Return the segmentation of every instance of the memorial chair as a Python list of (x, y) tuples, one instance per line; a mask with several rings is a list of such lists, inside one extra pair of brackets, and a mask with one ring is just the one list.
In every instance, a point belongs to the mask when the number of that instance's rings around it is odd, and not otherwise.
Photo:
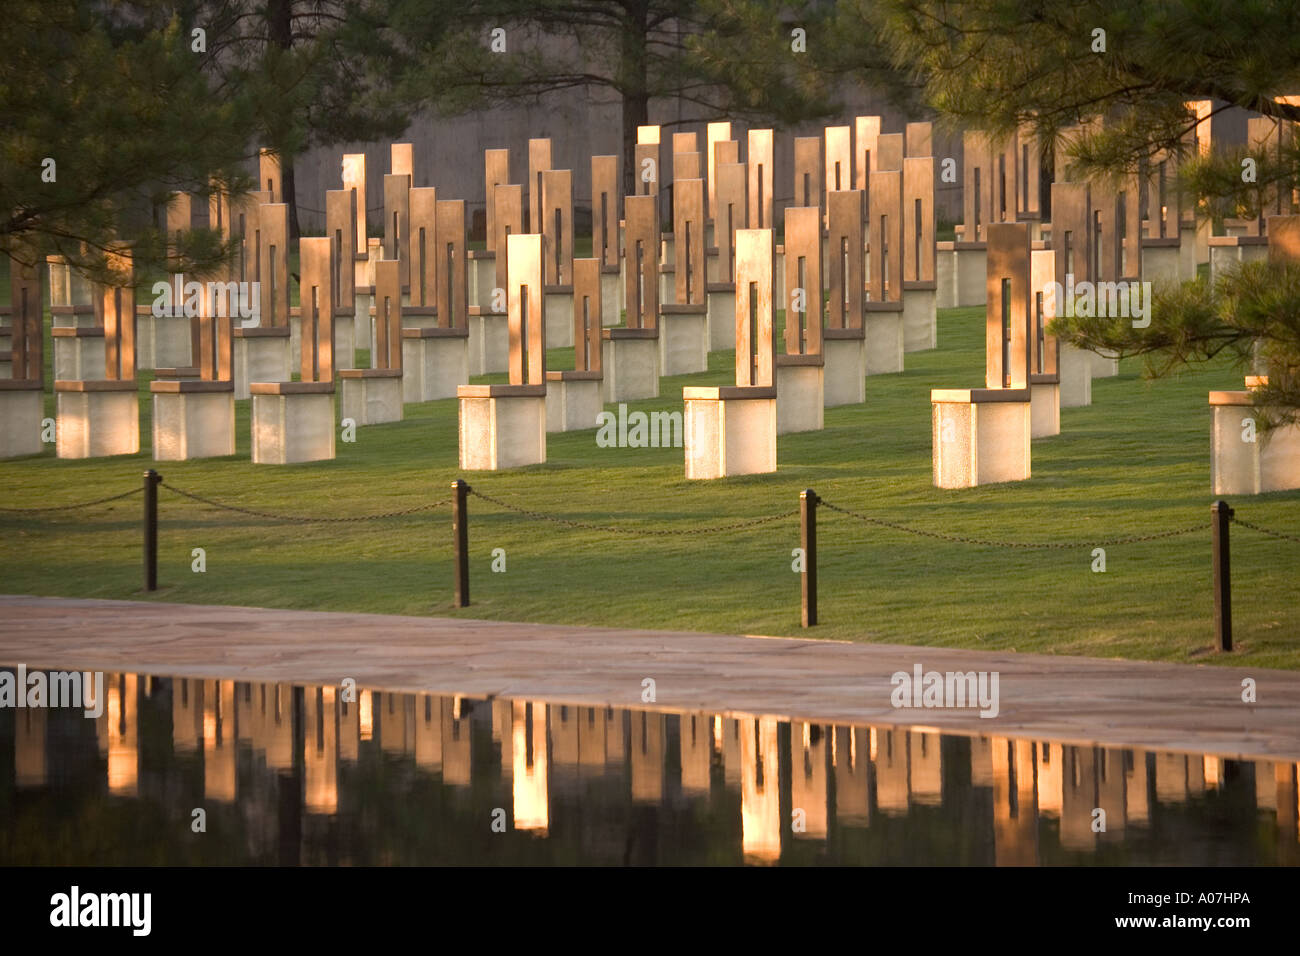
[[(1245, 390), (1210, 391), (1209, 398), (1212, 416), (1211, 435), (1211, 486), (1213, 495), (1250, 495), (1300, 488), (1300, 424), (1284, 424), (1267, 431), (1260, 427), (1261, 410), (1256, 407), (1254, 392), (1276, 374), (1295, 374), (1294, 370), (1256, 369), (1254, 375), (1247, 377)], [(1300, 264), (1300, 215), (1270, 216), (1266, 221), (1267, 246), (1270, 262)]]
[[(198, 360), (194, 347), (197, 340), (197, 331), (181, 307), (183, 303), (173, 296), (173, 308), (158, 316), (150, 304), (137, 304), (137, 368), (151, 370), (165, 377), (196, 376)], [(179, 235), (192, 229), (192, 197), (183, 191), (170, 195), (165, 212), (165, 228), (169, 250), (174, 255), (179, 251)]]
[(505, 287), (497, 281), (496, 262), (498, 247), (498, 234), (496, 223), (494, 193), (497, 186), (511, 183), (509, 149), (500, 148), (484, 150), (485, 187), (484, 218), (484, 249), (467, 251), (470, 297), (469, 306), (475, 308), (487, 308), (491, 305), (494, 289)]
[[(494, 252), (491, 260), (494, 274), (493, 287), (486, 303), (471, 304), (468, 311), (470, 363), (470, 375), (480, 375), (507, 371), (509, 366), (509, 328), (507, 304), (509, 236), (524, 234), (523, 189), (519, 184), (498, 184), (493, 187), (489, 197), (493, 210)], [(486, 265), (479, 267), (481, 276)]]
[(573, 308), (571, 337), (574, 342), (574, 370), (546, 370), (547, 390), (546, 394), (547, 432), (582, 430), (595, 427), (602, 408), (603, 375), (602, 370), (602, 297), (601, 292), (602, 264), (599, 258), (573, 259)]
[[(704, 180), (697, 177), (676, 179), (673, 186), (674, 226), (673, 252), (675, 259), (672, 302), (660, 304), (659, 317), (660, 374), (675, 375), (707, 371), (709, 343), (705, 245)], [(677, 158), (690, 157), (696, 160), (691, 169), (682, 172), (698, 171), (698, 153), (681, 153)]]
[[(1057, 182), (1052, 185), (1052, 222), (1044, 231), (1049, 236), (1054, 262), (1054, 280), (1065, 295), (1081, 282), (1094, 282), (1097, 262), (1094, 239), (1095, 217), (1089, 213), (1092, 208), (1091, 187), (1084, 183)], [(1061, 407), (1083, 407), (1091, 404), (1091, 379), (1101, 377), (1112, 377), (1118, 373), (1117, 359), (1076, 348), (1068, 343), (1062, 343), (1058, 355), (1059, 400)], [(1053, 314), (1060, 314), (1065, 302), (1055, 303)]]
[[(350, 302), (340, 303), (342, 308), (353, 307), (353, 327), (364, 327), (368, 323), (372, 305), (373, 289), (368, 277), (370, 254), (367, 233), (366, 165), (364, 153), (343, 154), (341, 168), (342, 188), (353, 195), (353, 207), (355, 214), (355, 238), (346, 244), (339, 257), (344, 261), (351, 261), (353, 276), (352, 282), (353, 298)], [(296, 340), (290, 350), (292, 355), (298, 355), (298, 344)]]
[(735, 348), (735, 236), (737, 229), (747, 227), (746, 166), (738, 161), (739, 145), (735, 140), (719, 141), (715, 148), (718, 161), (715, 168), (714, 220), (712, 226), (713, 246), (708, 251), (707, 315), (709, 351), (723, 351)]
[(987, 265), (986, 229), (993, 220), (992, 211), (994, 192), (993, 174), (996, 156), (1006, 153), (994, 147), (985, 131), (969, 130), (963, 133), (963, 159), (962, 184), (963, 220), (956, 228), (954, 241), (937, 243), (936, 277), (938, 284), (938, 308), (966, 307), (985, 304), (985, 277)]
[(10, 304), (2, 310), (7, 317), (9, 377), (0, 379), (0, 459), (38, 454), (44, 449), (41, 432), (44, 413), (44, 339), (42, 269), (29, 248), (21, 252), (34, 260), (23, 263), (12, 254), (8, 255)]
[(996, 223), (987, 227), (988, 261), (986, 323), (986, 386), (978, 389), (936, 389), (931, 391), (933, 482), (939, 488), (961, 488), (1030, 478), (1031, 469), (1031, 395), (1029, 372), (1031, 365), (1032, 320), (1030, 224)]
[[(287, 205), (263, 202), (269, 194), (265, 191), (238, 198), (232, 205), (232, 233), (240, 238), (240, 249), (230, 275), (242, 283), (245, 290), (258, 289), (253, 319), (232, 323), (234, 350), (233, 380), (235, 400), (250, 399), (249, 384), (254, 381), (281, 381), (290, 378), (295, 345), (300, 349), (300, 341), (293, 335), (290, 320), (288, 218)], [(327, 231), (348, 226), (338, 222), (339, 204), (334, 192), (327, 192)], [(350, 204), (354, 200), (351, 191), (335, 191)], [(348, 232), (342, 232), (343, 242), (350, 242)]]
[[(401, 268), (397, 260), (383, 259), (376, 263), (373, 324), (374, 339), (370, 353), (370, 367), (338, 370), (340, 393), (340, 416), (360, 426), (402, 421), (403, 415), (403, 349)], [(331, 268), (331, 276), (337, 280), (337, 273)]]
[(828, 407), (863, 403), (865, 399), (866, 356), (864, 258), (859, 252), (864, 246), (863, 210), (864, 204), (861, 189), (832, 192), (827, 199), (827, 256), (824, 268), (828, 275), (827, 323), (823, 333), (824, 379), (824, 405)]
[(237, 313), (232, 285), (205, 281), (201, 314), (195, 320), (198, 334), (196, 343), (197, 375), (156, 379), (150, 383), (153, 408), (152, 425), (152, 449), (154, 461), (174, 461), (235, 455), (235, 420), (234, 353), (232, 333), (232, 316)]
[(777, 466), (777, 388), (775, 374), (776, 354), (774, 337), (775, 249), (772, 229), (746, 229), (737, 231), (736, 377), (734, 386), (683, 388), (685, 469), (687, 479), (710, 479), (735, 475), (774, 472)]
[(301, 339), (299, 381), (255, 382), (250, 384), (252, 402), (250, 420), (253, 463), (284, 464), (335, 458), (335, 377), (333, 321), (335, 313), (333, 298), (335, 287), (333, 237), (302, 238), (299, 242)]
[[(821, 430), (824, 422), (824, 387), (821, 205), (803, 207), (788, 207), (785, 212), (785, 240), (786, 274), (791, 284), (786, 293), (784, 339), (785, 350), (775, 357), (777, 396), (777, 434)], [(815, 200), (821, 193), (810, 192)]]
[[(115, 285), (93, 285), (103, 323), (101, 333), (104, 349), (102, 377), (55, 380), (56, 412), (56, 451), (59, 458), (84, 458), (131, 454), (139, 452), (139, 415), (135, 357), (135, 295), (133, 285), (133, 266), (129, 246), (120, 243), (107, 253), (106, 264), (115, 275)], [(88, 376), (96, 371), (85, 367), (82, 372)]]
[(458, 387), (469, 382), (470, 357), (468, 241), (464, 200), (435, 200), (435, 189), (428, 187), (411, 190), (412, 226), (411, 307), (402, 309), (401, 348), (403, 402), (419, 402), (456, 397)]
[(937, 302), (934, 167), (934, 157), (925, 155), (904, 157), (902, 172), (902, 199), (900, 211), (903, 225), (903, 244), (901, 252), (904, 346), (905, 353), (937, 348)]
[(509, 384), (499, 385), (463, 385), (458, 388), (459, 408), (459, 464), (463, 470), (497, 470), (546, 462), (547, 386), (545, 378), (545, 324), (543, 314), (543, 240), (540, 234), (511, 235), (506, 242), (509, 266), (507, 290), (510, 344)]
[(574, 346), (572, 321), (573, 299), (573, 208), (571, 171), (547, 169), (541, 172), (540, 222), (544, 254), (544, 315), (547, 326), (547, 341), (553, 349)]
[(49, 290), (53, 355), (53, 375), (55, 380), (78, 380), (96, 378), (105, 366), (105, 348), (102, 303), (91, 280), (61, 256), (53, 255), (47, 258), (50, 286)]
[(626, 316), (624, 324), (603, 329), (602, 362), (605, 402), (623, 402), (657, 397), (659, 393), (660, 359), (658, 328), (660, 310), (658, 281), (659, 225), (657, 210), (657, 197), (652, 195), (625, 196), (624, 261)]
[(600, 261), (601, 311), (603, 324), (612, 326), (618, 323), (623, 305), (622, 292), (623, 284), (620, 280), (620, 257), (622, 246), (622, 235), (619, 220), (622, 193), (619, 172), (619, 157), (615, 155), (602, 155), (591, 158), (592, 204), (592, 256)]
[(878, 168), (871, 173), (866, 234), (868, 257), (864, 326), (868, 375), (896, 373), (904, 370), (904, 313), (902, 259), (904, 236), (902, 209), (902, 174), (900, 170)]
[[(717, 190), (716, 167), (721, 162), (734, 163), (739, 161), (738, 144), (733, 139), (731, 121), (715, 121), (707, 124), (706, 129), (705, 174), (706, 184), (706, 247), (712, 249), (716, 244), (716, 238), (713, 230), (717, 217)], [(723, 157), (719, 157), (718, 144), (726, 142), (734, 143), (735, 155), (724, 152)]]

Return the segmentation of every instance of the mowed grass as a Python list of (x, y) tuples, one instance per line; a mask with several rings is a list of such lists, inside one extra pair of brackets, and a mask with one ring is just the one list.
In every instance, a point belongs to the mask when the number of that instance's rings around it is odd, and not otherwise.
[[(546, 466), (464, 476), (477, 490), (567, 520), (674, 534), (639, 536), (578, 529), (508, 513), (477, 498), (470, 501), (472, 607), (453, 610), (450, 509), (378, 521), (336, 524), (274, 521), (214, 509), (160, 491), (160, 590), (141, 594), (140, 498), (36, 517), (0, 513), (0, 562), (4, 592), (385, 613), (812, 637), (1065, 654), (1300, 668), (1300, 545), (1233, 528), (1235, 653), (1212, 655), (1208, 389), (1241, 387), (1240, 372), (1219, 367), (1149, 384), (1126, 361), (1118, 378), (1093, 382), (1093, 406), (1062, 411), (1062, 435), (1034, 442), (1032, 480), (962, 491), (940, 491), (931, 484), (930, 388), (983, 383), (983, 309), (941, 312), (938, 350), (908, 354), (906, 373), (868, 378), (865, 405), (826, 410), (824, 431), (780, 437), (777, 474), (688, 483), (681, 448), (599, 448), (593, 430), (549, 436)], [(234, 458), (157, 465), (167, 483), (235, 505), (289, 515), (333, 517), (384, 513), (447, 498), (457, 471), (457, 403), (449, 400), (406, 407), (404, 422), (358, 429), (355, 443), (338, 443), (336, 461), (284, 467), (254, 466), (249, 460), (248, 402), (238, 402), (238, 454)], [(0, 463), (5, 507), (59, 505), (132, 488), (150, 466), (150, 404), (141, 385), (141, 455), (129, 458), (61, 462), (52, 454)], [(790, 567), (800, 536), (797, 517), (721, 534), (691, 531), (795, 509), (805, 487), (838, 505), (925, 531), (1007, 541), (1078, 543), (1070, 549), (1044, 551), (976, 546), (873, 527), (822, 508), (818, 522), (821, 625), (799, 627), (800, 578)], [(1235, 499), (1242, 519), (1300, 535), (1300, 493)], [(714, 353), (709, 373), (663, 380), (660, 400), (632, 403), (630, 410), (681, 410), (681, 386), (731, 380), (732, 353)], [(1106, 573), (1093, 572), (1093, 549), (1107, 540), (1195, 526), (1188, 536), (1105, 547)], [(206, 551), (206, 572), (190, 569), (196, 547)], [(494, 549), (504, 550), (506, 572), (491, 572)], [(547, 364), (563, 368), (572, 351), (555, 350)]]

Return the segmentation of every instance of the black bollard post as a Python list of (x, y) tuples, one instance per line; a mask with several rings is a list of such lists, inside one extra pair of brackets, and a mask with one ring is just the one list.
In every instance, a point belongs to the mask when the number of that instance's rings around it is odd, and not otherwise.
[(801, 534), (801, 547), (803, 552), (804, 568), (801, 578), (802, 591), (801, 612), (803, 628), (814, 626), (818, 623), (817, 604), (816, 512), (818, 498), (813, 489), (805, 489), (800, 496)]
[(455, 554), (455, 584), (454, 607), (466, 607), (470, 605), (469, 585), (468, 529), (467, 498), (471, 487), (461, 479), (457, 479), (452, 484), (454, 494), (453, 507), (453, 534)]
[(1232, 650), (1231, 591), (1229, 528), (1234, 512), (1225, 501), (1219, 500), (1212, 505), (1212, 534), (1215, 628), (1218, 650), (1226, 652)]
[(149, 592), (157, 591), (157, 487), (163, 477), (150, 468), (143, 473), (143, 543), (144, 591)]

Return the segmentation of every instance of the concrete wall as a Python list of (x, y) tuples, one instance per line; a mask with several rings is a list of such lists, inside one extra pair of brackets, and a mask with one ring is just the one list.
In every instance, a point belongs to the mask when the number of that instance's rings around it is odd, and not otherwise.
[[(590, 92), (578, 90), (549, 95), (535, 106), (494, 109), (455, 117), (420, 115), (397, 141), (414, 144), (414, 186), (436, 186), (444, 197), (465, 199), (474, 234), (481, 237), (481, 220), (484, 208), (484, 149), (510, 148), (513, 182), (523, 182), (527, 173), (527, 148), (529, 138), (551, 137), (554, 167), (572, 169), (578, 232), (588, 231), (591, 198), (590, 156), (622, 153), (621, 105), (604, 91)], [(389, 143), (353, 143), (311, 150), (296, 161), (295, 172), (300, 223), (305, 235), (323, 231), (325, 190), (341, 188), (341, 163), (344, 153), (366, 153), (368, 222), (373, 235), (382, 230), (382, 178), (389, 170)], [(852, 125), (855, 115), (881, 114), (883, 132), (902, 132), (908, 118), (887, 106), (882, 96), (862, 94), (846, 98), (842, 116), (777, 130), (774, 198), (779, 211), (792, 202), (793, 138), (815, 134), (828, 125)], [(670, 176), (671, 133), (696, 130), (702, 150), (706, 140), (706, 122), (684, 123), (665, 128), (664, 171)], [(938, 215), (956, 219), (960, 214), (960, 185), (949, 185), (937, 195)], [(652, 103), (651, 123), (678, 123), (686, 117), (677, 103)], [(746, 124), (732, 125), (744, 159)], [(936, 134), (936, 147), (942, 155), (961, 155), (943, 151), (944, 139)], [(663, 214), (670, 210), (670, 196), (663, 195)]]
[[(621, 153), (621, 111), (619, 102), (606, 91), (573, 90), (546, 96), (536, 105), (494, 109), (453, 117), (420, 115), (397, 141), (414, 143), (414, 186), (437, 186), (444, 197), (465, 199), (473, 236), (481, 238), (484, 203), (484, 149), (510, 148), (512, 181), (521, 183), (526, 179), (528, 139), (551, 137), (554, 167), (572, 169), (576, 224), (580, 235), (590, 231), (590, 156)], [(341, 188), (341, 161), (344, 153), (366, 153), (368, 224), (373, 235), (382, 232), (382, 181), (389, 168), (389, 143), (355, 143), (311, 150), (295, 162), (300, 224), (305, 234), (320, 234), (324, 227), (324, 190)], [(778, 218), (792, 200), (793, 138), (819, 134), (826, 125), (851, 125), (857, 115), (881, 115), (883, 133), (902, 132), (910, 118), (889, 106), (883, 95), (860, 91), (844, 94), (842, 115), (778, 130), (775, 143), (776, 161), (774, 195)], [(957, 183), (936, 183), (936, 213), (939, 219), (957, 223), (961, 218), (961, 137), (935, 131), (936, 175), (943, 158), (956, 158), (959, 172)], [(706, 141), (706, 122), (681, 122), (690, 116), (679, 102), (652, 103), (650, 122), (680, 124), (665, 128), (664, 178), (670, 178), (671, 132), (696, 131), (702, 149)], [(1215, 115), (1212, 121), (1212, 140), (1217, 144), (1239, 144), (1245, 141), (1248, 111), (1234, 108)], [(734, 123), (732, 132), (741, 143), (741, 159), (745, 159), (745, 123)], [(672, 199), (665, 190), (660, 213), (667, 222)]]

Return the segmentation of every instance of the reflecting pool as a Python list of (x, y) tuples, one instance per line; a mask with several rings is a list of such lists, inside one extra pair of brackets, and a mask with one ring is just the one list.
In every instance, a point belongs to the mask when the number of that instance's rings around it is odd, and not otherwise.
[(106, 673), (103, 713), (88, 718), (80, 708), (0, 708), (0, 864), (352, 864), (692, 864), (1031, 865), (1074, 864), (1297, 865), (1297, 763), (1066, 744), (1049, 740), (942, 734), (929, 729), (852, 726), (442, 695)]

